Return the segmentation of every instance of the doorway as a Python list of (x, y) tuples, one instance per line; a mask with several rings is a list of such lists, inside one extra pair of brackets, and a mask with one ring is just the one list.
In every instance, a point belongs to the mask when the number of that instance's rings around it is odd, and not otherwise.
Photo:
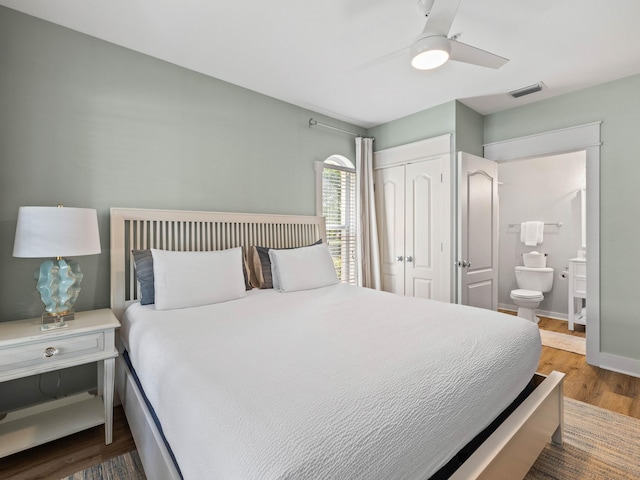
[[(523, 254), (535, 251), (545, 254), (546, 267), (554, 268), (552, 290), (544, 295), (544, 299), (536, 310), (537, 314), (546, 317), (568, 320), (569, 278), (569, 260), (585, 256), (586, 238), (582, 236), (584, 194), (586, 186), (586, 152), (579, 151), (565, 154), (514, 160), (498, 163), (500, 217), (499, 222), (499, 277), (498, 298), (499, 308), (506, 310), (518, 310), (510, 296), (511, 291), (518, 288), (514, 267), (523, 265)], [(542, 242), (527, 246), (522, 240), (522, 221), (543, 221)]]
[(586, 307), (587, 323), (586, 327), (589, 333), (587, 337), (587, 363), (597, 366), (601, 365), (600, 338), (600, 238), (599, 232), (600, 218), (599, 206), (600, 200), (600, 132), (601, 122), (588, 124), (484, 145), (484, 157), (500, 162), (522, 158), (529, 158), (554, 155), (571, 152), (584, 151), (586, 156), (586, 210), (588, 214), (586, 220), (586, 244), (588, 248), (586, 271), (586, 288), (589, 300)]

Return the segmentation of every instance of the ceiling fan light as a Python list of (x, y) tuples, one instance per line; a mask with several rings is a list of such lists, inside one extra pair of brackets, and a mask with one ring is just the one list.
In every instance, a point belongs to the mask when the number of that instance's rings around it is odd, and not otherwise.
[(412, 67), (419, 70), (425, 70), (434, 69), (444, 64), (449, 58), (449, 53), (441, 50), (431, 50), (422, 52), (414, 56), (411, 62)]
[(434, 69), (446, 63), (450, 56), (450, 46), (449, 41), (445, 36), (435, 35), (428, 36), (419, 36), (411, 47), (411, 63), (412, 67), (421, 70)]

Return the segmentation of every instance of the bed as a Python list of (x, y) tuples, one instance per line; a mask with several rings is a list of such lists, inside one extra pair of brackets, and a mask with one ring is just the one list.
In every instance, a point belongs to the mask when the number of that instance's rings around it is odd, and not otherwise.
[[(136, 278), (131, 251), (149, 249), (190, 252), (213, 251), (228, 252), (242, 246), (239, 258), (250, 257), (255, 245), (292, 250), (272, 252), (278, 291), (290, 285), (285, 260), (301, 252), (321, 252), (321, 246), (302, 248), (326, 239), (323, 219), (317, 217), (147, 210), (111, 209), (111, 262), (112, 308), (123, 324), (118, 347), (121, 352), (116, 371), (117, 390), (149, 479), (203, 478), (492, 478), (523, 478), (547, 441), (562, 442), (562, 374), (554, 372), (546, 378), (535, 374), (540, 348), (539, 335), (532, 324), (489, 311), (404, 297), (335, 283), (285, 292), (256, 288), (227, 301), (177, 308), (140, 304), (141, 287)], [(253, 282), (259, 281), (251, 258), (246, 276)]]

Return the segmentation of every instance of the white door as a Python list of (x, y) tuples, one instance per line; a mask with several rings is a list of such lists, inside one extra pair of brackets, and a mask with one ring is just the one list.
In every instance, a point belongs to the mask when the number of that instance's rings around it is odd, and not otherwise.
[(443, 260), (443, 179), (442, 175), (443, 167), (441, 158), (376, 170), (376, 202), (381, 262), (382, 290), (398, 294), (438, 300), (449, 301), (449, 294), (445, 287)]
[(443, 300), (442, 227), (442, 165), (440, 160), (431, 160), (406, 165), (405, 178), (406, 182), (405, 221), (405, 295), (423, 298)]
[(458, 156), (459, 175), (458, 250), (457, 264), (458, 280), (458, 302), (462, 304), (497, 310), (498, 284), (498, 190), (497, 163), (486, 159), (462, 152)]
[(375, 175), (375, 189), (377, 220), (378, 227), (381, 270), (381, 287), (383, 291), (404, 295), (404, 261), (405, 215), (405, 167), (402, 165), (393, 167), (376, 170)]

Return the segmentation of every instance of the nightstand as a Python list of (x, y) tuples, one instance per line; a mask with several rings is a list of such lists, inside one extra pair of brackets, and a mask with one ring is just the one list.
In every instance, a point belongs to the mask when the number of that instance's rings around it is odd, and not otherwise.
[(74, 320), (69, 321), (66, 328), (42, 332), (40, 328), (41, 318), (6, 322), (0, 322), (0, 382), (6, 381), (89, 363), (98, 362), (98, 395), (83, 394), (66, 397), (10, 413), (0, 423), (0, 458), (37, 445), (101, 424), (105, 424), (105, 444), (111, 444), (112, 438), (115, 358), (118, 354), (115, 345), (115, 331), (120, 325), (110, 308), (77, 313)]

